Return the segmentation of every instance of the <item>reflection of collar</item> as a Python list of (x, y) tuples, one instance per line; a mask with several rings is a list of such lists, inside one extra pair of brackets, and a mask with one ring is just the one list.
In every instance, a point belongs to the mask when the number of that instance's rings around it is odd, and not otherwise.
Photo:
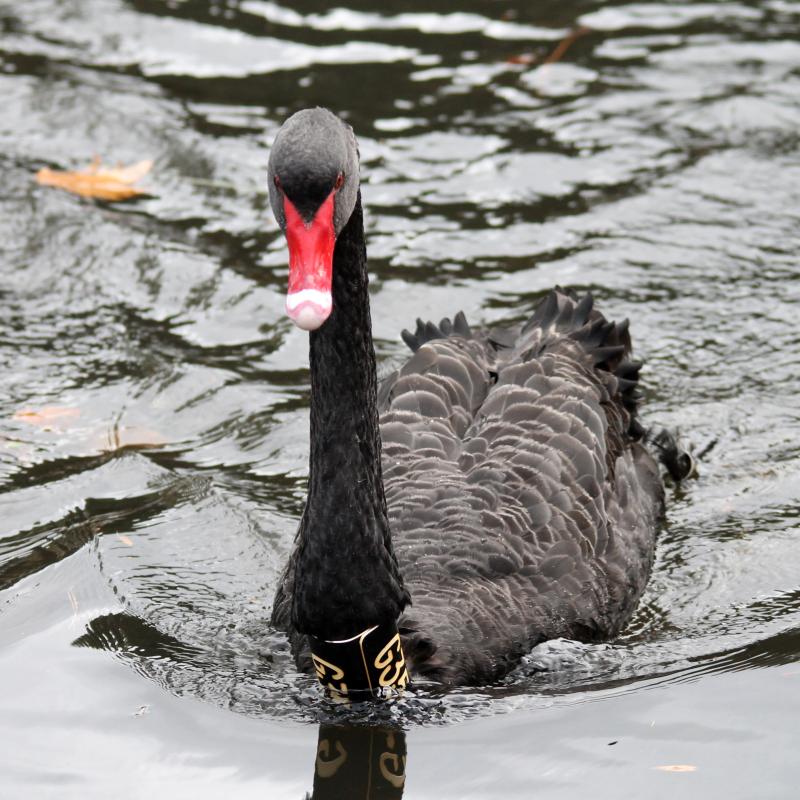
[(370, 696), (385, 697), (404, 690), (409, 680), (399, 633), (395, 623), (373, 626), (348, 639), (331, 641), (309, 636), (312, 658), (317, 677), (334, 700), (345, 701), (366, 699)]
[(344, 798), (372, 798), (384, 800), (402, 800), (407, 760), (405, 733), (400, 729), (377, 726), (321, 724), (315, 763), (314, 786), (312, 800), (340, 800)]

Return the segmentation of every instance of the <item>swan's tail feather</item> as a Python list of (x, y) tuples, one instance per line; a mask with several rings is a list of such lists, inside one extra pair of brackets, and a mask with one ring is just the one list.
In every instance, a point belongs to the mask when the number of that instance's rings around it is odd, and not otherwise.
[(472, 337), (472, 332), (464, 314), (463, 311), (460, 311), (454, 316), (453, 327), (456, 333), (466, 338)]
[(402, 338), (412, 351), (416, 352), (424, 344), (435, 339), (442, 339), (454, 334), (467, 338), (472, 338), (472, 332), (463, 312), (459, 311), (452, 320), (446, 317), (442, 319), (438, 325), (430, 321), (426, 322), (419, 318), (416, 322), (416, 329), (414, 333), (404, 329), (401, 333)]
[(556, 287), (543, 299), (519, 334), (516, 347), (525, 350), (523, 357), (538, 357), (549, 350), (561, 348), (565, 339), (577, 343), (589, 358), (593, 367), (607, 374), (606, 386), (611, 396), (619, 396), (622, 405), (629, 416), (628, 433), (633, 439), (640, 439), (645, 432), (637, 418), (638, 404), (641, 396), (638, 384), (642, 362), (631, 359), (632, 347), (628, 319), (617, 322), (607, 320), (601, 312), (595, 309), (592, 295), (587, 293), (579, 297), (574, 291)]
[(682, 447), (676, 433), (663, 429), (649, 439), (659, 459), (674, 480), (678, 482), (697, 474), (696, 462), (691, 454)]
[(559, 308), (558, 299), (558, 291), (556, 289), (550, 291), (543, 301), (539, 304), (534, 313), (523, 327), (521, 333), (523, 335), (527, 333), (535, 327), (545, 329), (549, 328), (555, 324), (558, 317)]
[(594, 301), (590, 292), (580, 298), (573, 290), (566, 290), (558, 286), (549, 292), (520, 331), (520, 338), (524, 336), (536, 327), (544, 330), (551, 329), (563, 333), (582, 329), (588, 321), (594, 319), (598, 312), (593, 312)]

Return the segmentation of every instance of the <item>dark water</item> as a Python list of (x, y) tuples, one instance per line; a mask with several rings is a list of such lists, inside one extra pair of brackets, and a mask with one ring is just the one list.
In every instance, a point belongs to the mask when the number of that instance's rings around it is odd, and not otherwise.
[[(207, 797), (211, 798), (398, 797), (414, 798), (619, 797), (787, 798), (797, 796), (800, 721), (800, 2), (738, 3), (475, 2), (383, 5), (356, 0), (330, 11), (310, 1), (29, 0), (0, 5), (0, 251), (0, 797)], [(357, 717), (320, 706), (315, 685), (294, 671), (284, 640), (266, 626), (273, 589), (302, 509), (307, 457), (307, 340), (283, 315), (287, 253), (268, 208), (264, 179), (270, 141), (285, 115), (312, 104), (325, 104), (349, 118), (360, 138), (378, 356), (385, 362), (402, 356), (401, 327), (463, 308), (473, 323), (523, 318), (555, 282), (593, 291), (608, 314), (631, 317), (638, 354), (647, 359), (648, 421), (679, 428), (702, 462), (700, 479), (673, 491), (653, 579), (632, 626), (619, 641), (598, 647), (559, 642), (537, 648), (502, 686), (441, 694), (419, 686), (397, 705)], [(82, 167), (97, 153), (113, 163), (155, 158), (149, 198), (111, 207), (35, 185), (36, 169)]]

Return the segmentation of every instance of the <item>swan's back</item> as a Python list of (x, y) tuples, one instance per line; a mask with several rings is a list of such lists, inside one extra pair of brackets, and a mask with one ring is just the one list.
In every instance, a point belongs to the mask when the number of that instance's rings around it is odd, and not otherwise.
[(655, 462), (639, 441), (643, 432), (635, 416), (639, 364), (629, 360), (630, 344), (626, 323), (608, 323), (590, 301), (554, 289), (525, 326), (516, 330), (472, 333), (462, 315), (439, 326), (418, 324), (417, 333), (403, 336), (415, 352), (410, 361), (384, 381), (380, 389), (383, 476), (395, 552), (413, 603), (400, 622), (407, 657), (417, 671), (448, 683), (483, 682), (501, 676), (538, 641), (561, 636), (590, 640), (613, 636), (627, 622), (649, 578), (658, 523), (663, 506), (663, 488)]

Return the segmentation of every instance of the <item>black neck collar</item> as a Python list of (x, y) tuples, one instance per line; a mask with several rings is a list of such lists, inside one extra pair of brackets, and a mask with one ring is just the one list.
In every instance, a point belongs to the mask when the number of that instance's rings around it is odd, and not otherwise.
[(342, 702), (388, 696), (402, 691), (407, 685), (409, 678), (399, 633), (395, 624), (375, 625), (348, 639), (329, 641), (309, 637), (314, 667), (317, 677), (333, 699)]

